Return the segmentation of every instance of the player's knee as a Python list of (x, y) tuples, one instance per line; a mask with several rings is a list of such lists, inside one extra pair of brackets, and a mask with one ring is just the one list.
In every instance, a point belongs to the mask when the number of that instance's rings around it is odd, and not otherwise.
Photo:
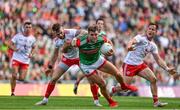
[(12, 79), (16, 79), (17, 78), (17, 74), (12, 74)]
[(58, 78), (52, 78), (50, 82), (54, 84), (57, 82)]
[(102, 81), (99, 85), (100, 88), (105, 89), (106, 88), (106, 84), (103, 82)]
[(152, 83), (156, 83), (157, 82), (157, 78), (156, 77), (152, 77), (150, 81)]

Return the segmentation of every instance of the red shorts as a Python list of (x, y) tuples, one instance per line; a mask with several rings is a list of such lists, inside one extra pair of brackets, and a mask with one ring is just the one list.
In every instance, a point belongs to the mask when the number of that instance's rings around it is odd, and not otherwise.
[(21, 69), (27, 70), (29, 66), (29, 64), (27, 64), (20, 62), (16, 60), (12, 60), (12, 67), (19, 67)]
[(131, 65), (124, 63), (123, 64), (123, 75), (128, 76), (134, 76), (138, 74), (138, 73), (148, 67), (147, 66), (145, 63), (143, 63), (139, 65)]
[(70, 67), (70, 66), (75, 65), (79, 65), (79, 58), (69, 59), (64, 56), (62, 56), (61, 61), (65, 64)]

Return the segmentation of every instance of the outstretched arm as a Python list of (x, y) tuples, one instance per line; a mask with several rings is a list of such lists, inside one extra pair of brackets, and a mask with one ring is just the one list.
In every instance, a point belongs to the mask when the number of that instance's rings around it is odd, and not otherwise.
[(159, 66), (165, 70), (169, 72), (169, 74), (173, 75), (177, 73), (176, 72), (174, 68), (173, 67), (169, 68), (167, 65), (162, 59), (159, 55), (158, 53), (154, 53), (153, 56)]

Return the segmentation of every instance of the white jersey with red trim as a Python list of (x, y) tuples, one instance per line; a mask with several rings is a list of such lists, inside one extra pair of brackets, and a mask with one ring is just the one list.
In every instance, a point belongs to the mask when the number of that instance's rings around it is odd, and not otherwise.
[[(55, 41), (55, 48), (61, 48), (64, 44), (66, 40), (72, 41), (71, 40), (76, 37), (77, 30), (75, 29), (66, 29), (64, 30), (65, 32), (65, 38), (63, 39), (57, 38)], [(70, 48), (67, 50), (67, 53), (63, 53), (63, 55), (67, 58), (78, 58), (79, 57), (78, 52), (78, 48), (74, 47)]]
[(135, 44), (135, 49), (134, 51), (130, 51), (128, 52), (126, 57), (125, 58), (124, 63), (132, 65), (138, 65), (142, 64), (145, 57), (148, 53), (154, 54), (152, 53), (158, 53), (158, 49), (156, 44), (153, 42), (148, 40), (146, 36), (144, 35), (136, 35), (135, 38), (137, 42), (136, 46)]
[(19, 33), (14, 36), (13, 37), (11, 41), (13, 42), (18, 50), (19, 51), (14, 51), (13, 53), (12, 60), (16, 60), (25, 64), (29, 64), (30, 60), (29, 56), (31, 52), (32, 48), (35, 44), (36, 40), (34, 36), (33, 35), (27, 36), (25, 36), (21, 33)]

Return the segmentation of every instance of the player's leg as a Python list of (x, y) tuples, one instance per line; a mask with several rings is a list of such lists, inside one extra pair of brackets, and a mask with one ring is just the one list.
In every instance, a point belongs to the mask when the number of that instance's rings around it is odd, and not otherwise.
[[(102, 106), (99, 102), (98, 94), (98, 90), (99, 88), (97, 84), (90, 80), (89, 81), (90, 85), (90, 89), (94, 100), (94, 104), (97, 106)], [(96, 73), (97, 75), (97, 72)]]
[(124, 91), (125, 90), (137, 91), (137, 88), (135, 86), (131, 86), (126, 84), (125, 83), (120, 71), (111, 63), (109, 61), (105, 61), (103, 65), (99, 68), (100, 71), (113, 75), (116, 79), (121, 85), (121, 87)]
[(146, 67), (148, 68), (146, 68), (138, 73), (137, 75), (144, 78), (150, 82), (150, 84), (151, 92), (153, 96), (154, 106), (157, 107), (162, 107), (168, 104), (166, 103), (162, 103), (158, 101), (157, 85), (157, 79), (153, 72), (152, 72), (150, 68)]
[(52, 78), (48, 84), (45, 95), (42, 101), (36, 103), (35, 105), (46, 105), (48, 103), (48, 99), (55, 87), (55, 85), (58, 79), (68, 70), (68, 68), (70, 67), (65, 64), (61, 62), (60, 63), (56, 68), (55, 66), (55, 68), (52, 75)]
[(83, 73), (82, 75), (80, 75), (78, 76), (76, 81), (74, 85), (74, 89), (73, 90), (74, 94), (77, 94), (78, 86), (80, 82), (85, 76)]
[(102, 94), (106, 99), (111, 107), (115, 107), (118, 106), (118, 103), (113, 100), (109, 94), (106, 88), (106, 85), (104, 81), (101, 77), (94, 73), (96, 72), (95, 70), (93, 74), (92, 72), (91, 75), (86, 78), (90, 81), (88, 82), (96, 83), (100, 88), (100, 90)]
[(16, 85), (17, 74), (19, 71), (19, 65), (20, 67), (19, 63), (14, 60), (12, 62), (12, 70), (11, 68), (12, 72), (12, 77), (10, 81), (11, 83), (11, 96), (12, 96), (16, 95), (14, 94)]
[(26, 77), (29, 65), (27, 64), (22, 64), (21, 62), (19, 72), (19, 80), (23, 81)]

